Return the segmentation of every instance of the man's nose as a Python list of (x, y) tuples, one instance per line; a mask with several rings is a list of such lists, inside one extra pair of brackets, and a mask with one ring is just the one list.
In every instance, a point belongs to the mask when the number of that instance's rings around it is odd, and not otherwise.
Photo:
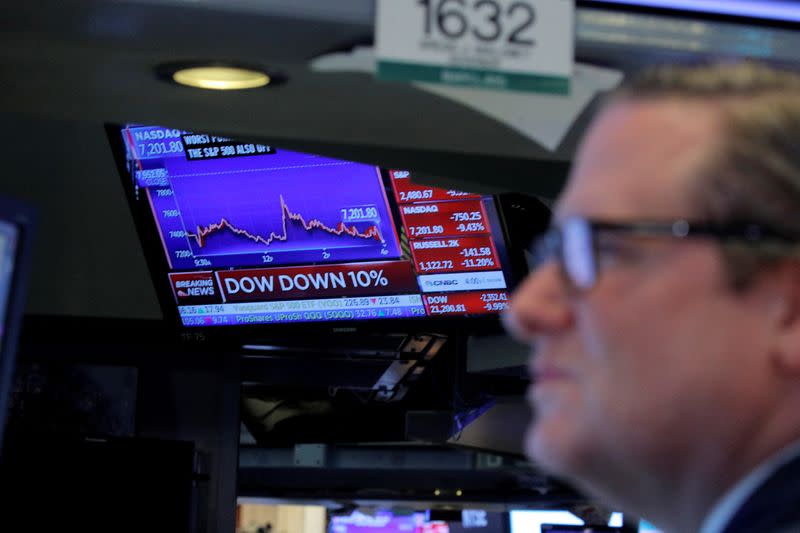
[(512, 295), (509, 309), (503, 316), (503, 322), (509, 334), (521, 342), (530, 343), (539, 335), (553, 334), (570, 327), (573, 321), (573, 317), (569, 303), (567, 288), (559, 267), (555, 261), (549, 261), (528, 275)]

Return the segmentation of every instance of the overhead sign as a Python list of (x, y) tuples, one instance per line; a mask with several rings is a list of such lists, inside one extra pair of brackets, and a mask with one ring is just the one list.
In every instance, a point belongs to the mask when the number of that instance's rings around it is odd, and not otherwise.
[(484, 88), (568, 94), (574, 58), (574, 0), (378, 0), (376, 22), (377, 76), (390, 80), (414, 80)]

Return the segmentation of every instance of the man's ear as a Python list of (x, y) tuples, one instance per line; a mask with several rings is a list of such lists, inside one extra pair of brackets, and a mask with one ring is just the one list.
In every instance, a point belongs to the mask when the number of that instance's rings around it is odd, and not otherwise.
[(772, 318), (776, 327), (775, 350), (775, 359), (780, 368), (793, 374), (800, 375), (800, 261), (786, 261), (764, 273), (771, 278), (766, 282), (771, 285), (770, 289), (772, 303), (770, 307), (773, 314)]

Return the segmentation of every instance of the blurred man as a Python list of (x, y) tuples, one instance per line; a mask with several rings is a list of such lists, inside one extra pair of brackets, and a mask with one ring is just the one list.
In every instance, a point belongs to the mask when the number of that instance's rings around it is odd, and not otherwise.
[(536, 346), (530, 366), (533, 384), (528, 395), (536, 416), (526, 435), (526, 451), (535, 462), (609, 504), (637, 514), (674, 533), (800, 532), (800, 135), (800, 77), (753, 64), (694, 67), (664, 67), (646, 73), (613, 96), (584, 139), (567, 185), (555, 208), (552, 229), (535, 247), (540, 264), (517, 290), (505, 320), (511, 334)]

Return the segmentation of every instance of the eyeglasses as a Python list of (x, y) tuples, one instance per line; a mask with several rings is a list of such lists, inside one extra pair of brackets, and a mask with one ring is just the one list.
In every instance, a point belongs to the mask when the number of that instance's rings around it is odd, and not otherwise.
[(643, 237), (664, 237), (682, 239), (699, 237), (712, 239), (718, 242), (729, 243), (733, 242), (748, 245), (767, 242), (783, 245), (800, 243), (800, 237), (782, 232), (754, 223), (731, 223), (725, 224), (691, 223), (685, 220), (677, 220), (670, 222), (656, 221), (621, 223), (590, 220), (582, 217), (570, 217), (563, 221), (560, 225), (549, 230), (535, 242), (532, 251), (535, 269), (555, 256), (570, 286), (583, 291), (591, 289), (596, 283), (598, 276), (598, 233), (609, 233)]

